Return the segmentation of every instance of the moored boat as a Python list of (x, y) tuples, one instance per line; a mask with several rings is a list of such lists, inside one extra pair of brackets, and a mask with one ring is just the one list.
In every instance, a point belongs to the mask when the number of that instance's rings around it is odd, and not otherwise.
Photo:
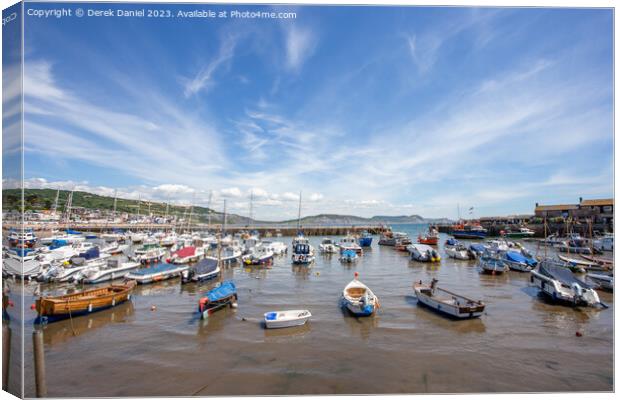
[(416, 261), (425, 262), (440, 262), (441, 258), (438, 252), (430, 246), (421, 244), (410, 244), (407, 248), (410, 254), (412, 260)]
[(170, 263), (179, 264), (183, 264), (198, 261), (199, 259), (204, 257), (204, 249), (193, 246), (186, 246), (172, 253), (168, 261)]
[(600, 306), (607, 307), (600, 300), (598, 295), (592, 286), (576, 278), (574, 274), (567, 269), (557, 265), (549, 260), (545, 260), (540, 262), (537, 269), (531, 271), (530, 281), (535, 286), (539, 288), (541, 292), (555, 302), (566, 305), (575, 306)]
[(516, 229), (508, 229), (504, 232), (504, 236), (508, 238), (529, 238), (534, 236), (536, 232), (526, 227), (520, 227)]
[(359, 317), (366, 316), (370, 316), (376, 312), (380, 305), (378, 299), (372, 291), (364, 284), (358, 280), (358, 274), (355, 272), (355, 278), (348, 284), (345, 287), (342, 294), (342, 305), (354, 315)]
[(135, 250), (133, 258), (136, 262), (144, 263), (159, 262), (165, 254), (165, 249), (156, 243), (147, 243), (149, 244), (144, 244), (139, 248)]
[(271, 251), (260, 247), (252, 249), (249, 254), (242, 256), (242, 260), (243, 264), (248, 265), (271, 265), (273, 262), (274, 253)]
[(373, 237), (372, 236), (369, 232), (365, 231), (363, 231), (358, 238), (358, 242), (359, 246), (364, 247), (370, 247), (372, 244)]
[(125, 279), (133, 280), (140, 284), (146, 284), (179, 277), (190, 267), (183, 265), (179, 265), (164, 263), (150, 267), (142, 268), (132, 271), (125, 276)]
[(558, 258), (576, 269), (580, 272), (591, 271), (603, 271), (609, 269), (606, 267), (601, 265), (594, 262), (568, 257), (558, 253)]
[(354, 237), (350, 235), (348, 235), (341, 239), (341, 240), (338, 244), (339, 249), (340, 247), (341, 252), (345, 250), (350, 250), (354, 251), (359, 255), (363, 254), (363, 250)]
[(14, 247), (34, 247), (37, 240), (37, 237), (32, 229), (17, 229), (11, 228), (9, 232), (8, 238), (9, 246)]
[(480, 225), (476, 223), (464, 223), (460, 224), (452, 225), (450, 233), (454, 238), (461, 239), (484, 239), (487, 235), (487, 230)]
[(25, 252), (19, 251), (10, 251), (6, 253), (7, 257), (3, 259), (2, 275), (27, 280), (35, 278), (41, 273), (42, 269), (41, 262), (38, 261), (36, 254), (25, 254)]
[(216, 287), (205, 293), (205, 295), (199, 299), (198, 310), (202, 319), (206, 319), (214, 312), (226, 306), (234, 307), (238, 298), (235, 284), (231, 281), (226, 281), (217, 285)]
[(331, 238), (324, 238), (319, 246), (319, 251), (322, 253), (329, 254), (333, 254), (338, 252), (338, 248)]
[(477, 259), (482, 256), (487, 249), (488, 248), (484, 245), (480, 243), (472, 243), (468, 248), (468, 252), (470, 259)]
[(351, 263), (355, 262), (358, 258), (358, 256), (356, 252), (350, 249), (346, 249), (346, 250), (341, 251), (340, 256), (339, 258), (341, 262), (350, 263)]
[(111, 285), (99, 288), (76, 292), (58, 296), (42, 296), (36, 300), (35, 306), (38, 316), (34, 323), (44, 323), (66, 318), (70, 318), (98, 311), (118, 305), (126, 301), (131, 299), (131, 293), (136, 283), (131, 281), (121, 285)]
[(512, 270), (522, 272), (528, 272), (537, 266), (537, 261), (531, 258), (526, 257), (519, 252), (513, 251), (508, 251), (503, 253), (502, 259), (507, 266)]
[(602, 290), (613, 292), (614, 283), (614, 279), (613, 275), (604, 274), (588, 273), (586, 276), (596, 287)]
[(204, 259), (199, 262), (195, 265), (188, 269), (182, 272), (182, 283), (197, 282), (201, 282), (209, 280), (216, 278), (220, 275), (221, 270), (218, 264), (218, 260)]
[(437, 287), (437, 279), (433, 279), (429, 285), (425, 284), (421, 281), (414, 283), (413, 287), (419, 304), (422, 304), (430, 308), (458, 319), (476, 318), (482, 315), (486, 306), (482, 301), (470, 299), (461, 295), (456, 294), (447, 290)]
[(89, 284), (93, 284), (112, 280), (116, 279), (125, 278), (127, 274), (138, 269), (142, 264), (135, 262), (122, 262), (118, 260), (108, 260), (107, 264), (100, 266), (86, 268), (74, 275), (74, 280)]
[(288, 310), (284, 311), (272, 311), (264, 314), (264, 320), (266, 328), (272, 329), (275, 328), (284, 328), (304, 325), (311, 317), (310, 311), (306, 310)]
[(309, 264), (315, 261), (314, 248), (308, 243), (299, 242), (293, 246), (292, 261), (293, 264)]
[(470, 258), (467, 247), (462, 244), (455, 239), (451, 238), (446, 241), (445, 245), (444, 250), (448, 256), (455, 259), (464, 260), (469, 260)]
[(494, 275), (501, 274), (508, 271), (509, 267), (505, 264), (498, 253), (486, 251), (480, 258), (479, 261), (480, 272), (487, 274), (491, 274)]
[(431, 245), (437, 245), (439, 240), (439, 233), (436, 227), (430, 226), (429, 227), (428, 233), (424, 234), (420, 234), (418, 237), (418, 243), (422, 244)]

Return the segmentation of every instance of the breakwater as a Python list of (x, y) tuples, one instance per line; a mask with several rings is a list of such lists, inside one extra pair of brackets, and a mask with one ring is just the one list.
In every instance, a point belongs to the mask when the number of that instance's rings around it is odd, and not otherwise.
[[(178, 224), (140, 224), (110, 223), (72, 223), (70, 224), (27, 224), (25, 229), (32, 229), (39, 233), (44, 233), (59, 230), (70, 229), (85, 232), (110, 232), (116, 229), (131, 231), (167, 231), (174, 230), (179, 233), (205, 231), (219, 231), (223, 229), (228, 233), (236, 233), (244, 231), (258, 231), (262, 237), (275, 236), (279, 233), (283, 236), (295, 236), (300, 229), (308, 236), (329, 236), (354, 234), (366, 231), (374, 235), (378, 235), (389, 229), (386, 225), (351, 225), (347, 226), (341, 225), (301, 225), (300, 227), (288, 225), (259, 225), (255, 226), (239, 225), (228, 225), (224, 227), (219, 224), (194, 224), (190, 226)], [(19, 225), (5, 225), (5, 229), (15, 228)]]

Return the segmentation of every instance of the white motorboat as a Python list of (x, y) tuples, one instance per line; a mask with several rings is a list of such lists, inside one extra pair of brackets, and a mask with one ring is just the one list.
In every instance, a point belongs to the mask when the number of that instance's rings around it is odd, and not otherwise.
[(334, 243), (332, 239), (328, 238), (324, 238), (319, 246), (319, 250), (321, 253), (330, 254), (334, 254), (338, 252), (338, 248), (336, 244)]
[(3, 259), (3, 267), (2, 272), (4, 276), (7, 276), (22, 279), (30, 279), (34, 278), (40, 274), (42, 270), (42, 265), (36, 258), (36, 254), (27, 254), (21, 255), (14, 251), (9, 251), (5, 253), (7, 257)]
[(411, 256), (411, 259), (415, 261), (426, 262), (440, 262), (441, 258), (438, 252), (429, 245), (419, 244), (411, 244), (406, 247)]
[(576, 278), (574, 274), (566, 268), (550, 260), (543, 260), (539, 264), (537, 269), (530, 272), (530, 280), (533, 285), (539, 288), (541, 292), (552, 300), (562, 304), (574, 306), (598, 306), (607, 307), (600, 300), (598, 295), (592, 286)]
[(462, 260), (469, 260), (470, 256), (467, 247), (462, 244), (455, 239), (451, 238), (446, 241), (444, 249), (447, 255), (452, 258)]
[(342, 295), (342, 305), (348, 309), (354, 316), (369, 316), (375, 313), (380, 306), (378, 298), (375, 295), (367, 286), (358, 280), (358, 274), (355, 272), (355, 278), (348, 284), (344, 287)]
[(107, 264), (101, 266), (88, 268), (83, 270), (77, 275), (75, 279), (82, 282), (90, 284), (98, 283), (127, 277), (126, 276), (130, 273), (140, 268), (141, 264), (137, 262), (121, 262), (118, 260), (108, 260)]
[(315, 261), (314, 248), (306, 241), (306, 243), (299, 242), (293, 246), (292, 260), (293, 264), (309, 264)]
[(283, 242), (277, 241), (263, 240), (260, 246), (260, 247), (268, 250), (269, 251), (273, 252), (273, 254), (277, 256), (286, 254), (288, 250), (288, 247)]
[(147, 263), (156, 262), (160, 261), (167, 251), (157, 243), (151, 244), (145, 244), (141, 247), (135, 250), (132, 259), (140, 263)]
[(264, 316), (265, 326), (270, 329), (275, 328), (284, 328), (304, 325), (311, 318), (311, 313), (307, 310), (288, 310), (284, 311), (274, 311), (265, 313)]
[(354, 251), (359, 255), (363, 254), (363, 250), (362, 247), (358, 244), (357, 240), (354, 236), (350, 235), (346, 235), (337, 245), (341, 251), (350, 250)]

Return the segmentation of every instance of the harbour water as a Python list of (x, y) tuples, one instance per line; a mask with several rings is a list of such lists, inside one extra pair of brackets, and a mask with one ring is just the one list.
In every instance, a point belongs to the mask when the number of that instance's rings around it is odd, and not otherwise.
[[(474, 261), (450, 260), (442, 250), (446, 235), (442, 234), (439, 247), (442, 260), (437, 265), (410, 261), (407, 253), (378, 245), (378, 236), (354, 265), (343, 265), (336, 256), (318, 255), (312, 267), (295, 266), (290, 263), (290, 237), (277, 238), (289, 245), (289, 255), (277, 257), (269, 269), (238, 266), (225, 269), (222, 279), (234, 279), (239, 292), (238, 308), (218, 311), (207, 320), (198, 319), (197, 306), (199, 297), (215, 283), (182, 285), (178, 279), (137, 287), (131, 302), (97, 313), (43, 326), (48, 393), (49, 397), (239, 395), (509, 392), (572, 391), (613, 391), (613, 294), (600, 292), (601, 300), (611, 307), (603, 310), (566, 307), (547, 303), (529, 283), (529, 273), (512, 272), (495, 276), (480, 274)], [(412, 282), (436, 277), (441, 287), (486, 302), (485, 314), (478, 320), (453, 321), (417, 304), (412, 288)], [(342, 289), (355, 274), (376, 293), (382, 304), (376, 316), (356, 319), (338, 307)], [(34, 301), (35, 282), (25, 286), (25, 396), (35, 396), (31, 332), (36, 314), (29, 307)], [(309, 309), (314, 316), (306, 326), (280, 330), (264, 330), (261, 317), (269, 310)], [(396, 225), (393, 230), (409, 232), (413, 241), (426, 225)], [(41, 285), (42, 294), (57, 293), (72, 285)], [(311, 242), (317, 249), (321, 237), (310, 237)], [(18, 304), (19, 290), (12, 290), (13, 301)], [(536, 254), (535, 244), (523, 242)]]

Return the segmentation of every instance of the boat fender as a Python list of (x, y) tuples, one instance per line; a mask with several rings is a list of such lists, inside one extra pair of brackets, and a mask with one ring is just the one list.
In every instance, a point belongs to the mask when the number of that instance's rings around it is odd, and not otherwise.
[(534, 276), (532, 275), (530, 275), (530, 282), (533, 283), (534, 283)]
[(92, 304), (89, 304), (88, 307), (88, 311), (89, 313), (92, 312)]

